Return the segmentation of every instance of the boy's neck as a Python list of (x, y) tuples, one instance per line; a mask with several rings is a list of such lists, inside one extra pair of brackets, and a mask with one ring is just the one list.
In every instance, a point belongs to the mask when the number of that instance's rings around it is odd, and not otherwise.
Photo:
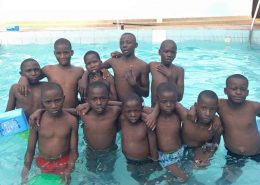
[(128, 56), (125, 55), (121, 56), (125, 59), (123, 60), (131, 60), (136, 57), (134, 53), (133, 54), (127, 55)]
[(72, 66), (70, 63), (68, 65), (64, 65), (58, 64), (59, 67), (64, 68), (68, 68)]
[(199, 120), (195, 120), (195, 124), (199, 125), (197, 126), (206, 127), (210, 127), (210, 126), (213, 122), (213, 120), (210, 120), (210, 122), (206, 123), (203, 122), (198, 119)]
[(227, 100), (227, 104), (232, 108), (240, 108), (241, 107), (245, 104), (246, 100), (241, 103), (236, 103), (228, 99)]
[(53, 118), (58, 118), (62, 116), (63, 115), (63, 111), (61, 108), (61, 110), (54, 114), (50, 112), (47, 110), (48, 115)]
[(169, 118), (176, 113), (174, 109), (171, 113), (168, 113), (161, 111), (160, 115), (164, 118)]
[(36, 82), (33, 83), (29, 81), (29, 86), (36, 86), (40, 84), (40, 82), (38, 82), (40, 81)]
[(103, 110), (105, 111), (99, 112), (94, 111), (96, 110), (91, 110), (93, 114), (97, 116), (101, 116), (105, 115), (105, 114), (107, 111), (107, 107)]
[(172, 64), (168, 65), (165, 65), (162, 61), (160, 62), (161, 64), (162, 65), (166, 67), (169, 68), (173, 65)]

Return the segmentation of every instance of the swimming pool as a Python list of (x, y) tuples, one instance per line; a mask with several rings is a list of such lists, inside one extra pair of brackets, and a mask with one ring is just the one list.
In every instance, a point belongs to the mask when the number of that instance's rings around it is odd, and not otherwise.
[[(161, 34), (156, 38), (150, 30), (144, 30), (140, 31), (132, 31), (136, 34), (139, 45), (136, 51), (136, 55), (146, 61), (159, 60), (158, 52), (160, 36), (176, 40), (178, 48), (177, 55), (174, 63), (181, 66), (185, 69), (185, 90), (182, 103), (187, 107), (193, 104), (199, 92), (205, 89), (210, 89), (215, 91), (221, 99), (225, 97), (223, 90), (226, 77), (234, 73), (240, 73), (249, 78), (249, 94), (248, 99), (260, 101), (260, 87), (259, 83), (260, 75), (260, 65), (258, 64), (260, 57), (260, 45), (256, 44), (251, 47), (244, 41), (239, 39), (235, 40), (237, 32), (229, 32), (228, 37), (222, 34), (227, 31), (215, 31), (219, 36), (210, 37), (204, 34), (205, 30), (194, 30), (193, 36), (187, 37), (189, 30), (184, 30), (180, 39), (181, 32), (177, 34), (173, 31), (167, 30), (165, 35)], [(12, 44), (7, 42), (0, 47), (0, 65), (2, 70), (0, 74), (0, 80), (1, 84), (0, 93), (0, 112), (4, 112), (8, 97), (8, 93), (10, 86), (18, 80), (20, 62), (24, 59), (30, 57), (34, 58), (39, 61), (41, 66), (48, 64), (55, 64), (56, 60), (53, 54), (53, 43), (55, 38), (64, 37), (70, 39), (75, 53), (72, 59), (72, 65), (85, 67), (82, 59), (84, 54), (88, 50), (95, 50), (100, 53), (102, 60), (108, 59), (111, 51), (119, 50), (118, 39), (123, 31), (113, 31), (97, 32), (94, 38), (90, 41), (84, 39), (78, 40), (68, 32), (59, 35), (54, 32), (49, 32), (42, 35), (36, 32), (29, 37), (30, 34), (22, 37), (16, 37), (18, 44)], [(117, 135), (117, 142), (119, 147), (113, 175), (113, 182), (111, 176), (96, 174), (87, 170), (85, 166), (84, 148), (85, 144), (82, 138), (82, 131), (80, 128), (79, 151), (79, 158), (77, 161), (76, 168), (72, 175), (72, 184), (76, 185), (87, 179), (86, 184), (112, 184), (133, 185), (138, 184), (130, 175), (126, 167), (126, 161), (120, 150), (120, 134)], [(0, 138), (0, 185), (4, 185), (19, 184), (24, 154), (26, 149), (27, 141), (24, 137), (18, 136)], [(193, 170), (193, 178), (202, 183), (207, 184), (213, 184), (222, 175), (222, 168), (225, 163), (224, 159), (226, 151), (222, 139), (220, 147), (207, 169), (199, 170)], [(259, 184), (258, 176), (260, 168), (260, 165), (250, 160), (243, 169), (243, 173), (235, 184), (240, 185), (248, 184), (253, 185)], [(156, 171), (150, 177), (151, 180), (163, 174), (163, 171)], [(31, 171), (31, 176), (36, 175), (40, 171), (34, 166)], [(145, 104), (150, 106), (150, 101), (147, 97)], [(29, 42), (26, 38), (32, 39), (36, 42)], [(166, 184), (159, 181), (158, 184)], [(36, 44), (38, 39), (40, 44)], [(51, 39), (47, 36), (52, 35)], [(106, 42), (106, 34), (108, 38)], [(204, 35), (204, 39), (200, 39)]]

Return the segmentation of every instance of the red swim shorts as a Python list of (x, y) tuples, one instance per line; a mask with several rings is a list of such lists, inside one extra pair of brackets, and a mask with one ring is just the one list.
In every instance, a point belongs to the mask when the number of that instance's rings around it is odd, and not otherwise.
[(67, 154), (55, 160), (51, 161), (49, 161), (39, 156), (36, 159), (36, 166), (40, 168), (42, 173), (49, 173), (58, 174), (62, 174), (66, 168), (67, 168), (69, 159), (69, 155)]

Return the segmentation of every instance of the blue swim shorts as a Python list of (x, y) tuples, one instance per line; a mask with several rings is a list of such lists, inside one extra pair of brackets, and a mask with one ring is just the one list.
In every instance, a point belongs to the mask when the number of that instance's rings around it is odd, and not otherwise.
[(162, 167), (166, 167), (175, 163), (179, 162), (183, 156), (184, 152), (184, 148), (182, 145), (177, 151), (170, 153), (166, 153), (159, 151), (159, 161)]

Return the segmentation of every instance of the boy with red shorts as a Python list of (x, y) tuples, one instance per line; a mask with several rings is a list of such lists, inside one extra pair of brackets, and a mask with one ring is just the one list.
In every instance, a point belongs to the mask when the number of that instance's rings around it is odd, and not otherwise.
[(52, 173), (61, 175), (64, 180), (65, 180), (65, 184), (69, 184), (70, 180), (70, 174), (74, 167), (75, 162), (78, 156), (78, 151), (77, 147), (78, 143), (78, 129), (77, 118), (66, 112), (62, 109), (64, 100), (64, 96), (62, 88), (58, 84), (49, 82), (44, 85), (41, 91), (41, 99), (43, 107), (46, 111), (42, 114), (39, 127), (31, 127), (29, 137), (27, 149), (25, 156), (24, 165), (22, 172), (22, 184), (26, 183), (27, 178), (35, 153), (36, 144), (38, 143), (39, 154), (36, 158), (36, 165), (40, 168), (42, 173)]

